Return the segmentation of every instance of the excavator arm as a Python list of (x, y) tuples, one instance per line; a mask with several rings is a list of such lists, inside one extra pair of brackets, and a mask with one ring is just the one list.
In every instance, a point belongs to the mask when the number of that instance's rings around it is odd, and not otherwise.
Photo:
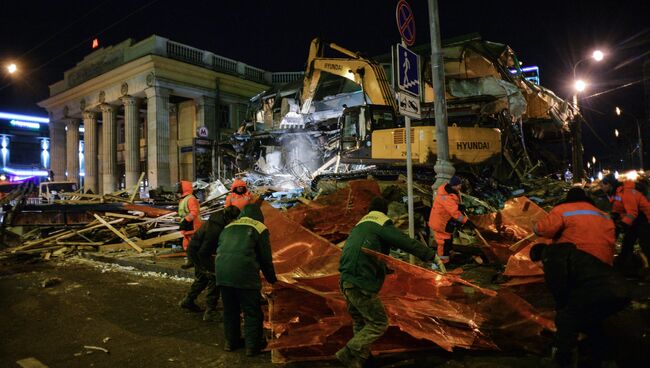
[[(311, 43), (301, 97), (302, 113), (308, 113), (323, 71), (329, 73), (346, 78), (361, 86), (363, 93), (370, 99), (369, 103), (373, 104), (390, 106), (397, 111), (397, 104), (391, 87), (382, 66), (371, 60), (363, 57), (359, 54), (346, 49), (333, 43), (322, 44), (316, 37)], [(323, 58), (323, 49), (324, 45), (349, 57), (347, 58)]]

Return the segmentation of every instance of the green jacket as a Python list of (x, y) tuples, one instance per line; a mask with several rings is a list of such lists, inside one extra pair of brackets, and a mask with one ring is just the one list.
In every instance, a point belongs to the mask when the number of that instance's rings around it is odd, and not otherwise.
[(188, 255), (192, 253), (196, 254), (197, 261), (204, 270), (209, 271), (214, 267), (212, 256), (216, 251), (219, 237), (225, 226), (234, 220), (239, 216), (240, 212), (237, 207), (231, 206), (212, 214), (207, 221), (203, 223), (199, 229), (194, 233), (189, 243), (188, 250)]
[(268, 282), (273, 283), (277, 281), (274, 269), (269, 238), (269, 231), (263, 223), (264, 219), (258, 205), (249, 204), (243, 208), (239, 218), (226, 226), (220, 234), (215, 263), (216, 279), (217, 285), (246, 289), (261, 289), (260, 273), (260, 269)]
[(358, 222), (351, 232), (344, 246), (339, 267), (341, 283), (348, 282), (366, 291), (376, 293), (380, 290), (383, 284), (386, 272), (386, 266), (384, 262), (372, 255), (364, 253), (361, 249), (365, 248), (385, 254), (389, 254), (390, 248), (395, 247), (412, 254), (425, 261), (433, 260), (436, 254), (434, 250), (409, 237), (392, 225), (392, 221), (383, 213), (378, 211), (371, 211)]

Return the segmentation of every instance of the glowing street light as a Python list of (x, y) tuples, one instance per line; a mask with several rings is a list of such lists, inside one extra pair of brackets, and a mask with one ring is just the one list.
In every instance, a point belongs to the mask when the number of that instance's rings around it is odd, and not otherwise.
[(576, 80), (574, 86), (575, 90), (578, 92), (582, 92), (586, 89), (587, 85), (587, 84), (585, 81), (581, 80)]
[(595, 164), (596, 163), (596, 159), (595, 156), (592, 156), (592, 163)]
[(614, 132), (615, 136), (618, 137), (619, 137), (619, 133), (618, 129), (615, 129)]
[(11, 63), (6, 66), (6, 68), (9, 74), (13, 74), (17, 72), (17, 65), (15, 63)]
[(595, 50), (592, 54), (592, 58), (596, 61), (602, 61), (604, 57), (604, 53), (600, 50)]

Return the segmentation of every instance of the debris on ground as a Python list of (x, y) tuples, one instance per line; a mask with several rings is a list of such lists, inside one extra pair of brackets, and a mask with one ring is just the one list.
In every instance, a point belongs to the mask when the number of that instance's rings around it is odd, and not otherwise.
[(48, 278), (42, 281), (40, 285), (42, 288), (46, 288), (54, 286), (60, 284), (62, 280), (60, 278), (56, 277), (50, 277), (52, 278)]

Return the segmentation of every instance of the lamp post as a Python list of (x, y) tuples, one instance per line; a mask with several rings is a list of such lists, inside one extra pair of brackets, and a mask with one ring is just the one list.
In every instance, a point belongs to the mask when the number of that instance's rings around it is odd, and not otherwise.
[[(579, 182), (584, 178), (583, 156), (582, 133), (582, 122), (580, 117), (573, 122), (572, 133), (573, 131), (573, 171), (574, 169), (573, 178), (573, 182)], [(604, 53), (599, 50), (595, 50), (590, 57), (582, 59), (577, 62), (573, 65), (573, 77), (574, 83), (573, 106), (579, 111), (580, 109), (578, 103), (578, 94), (584, 91), (587, 86), (587, 82), (577, 78), (577, 68), (579, 64), (587, 60), (592, 59), (597, 62), (602, 61), (604, 57)]]
[(623, 112), (623, 110), (616, 106), (615, 111), (615, 112), (617, 116), (621, 116), (624, 114), (631, 117), (635, 122), (637, 127), (638, 141), (639, 154), (639, 158), (640, 170), (644, 170), (643, 146), (642, 135), (639, 120), (634, 115), (627, 113)]

